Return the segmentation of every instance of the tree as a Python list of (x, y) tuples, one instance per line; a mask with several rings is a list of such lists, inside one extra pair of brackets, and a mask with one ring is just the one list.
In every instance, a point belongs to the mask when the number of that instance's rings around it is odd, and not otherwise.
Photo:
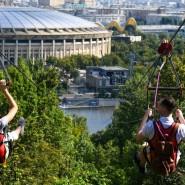
[[(9, 158), (7, 168), (5, 169), (0, 168), (0, 170), (3, 174), (0, 181), (4, 184), (58, 184), (94, 184), (105, 184), (109, 181), (104, 174), (98, 171), (93, 163), (94, 150), (94, 146), (89, 137), (85, 119), (76, 116), (72, 117), (65, 115), (62, 110), (58, 107), (58, 99), (55, 90), (58, 84), (58, 70), (50, 66), (46, 68), (41, 61), (37, 61), (33, 64), (20, 58), (18, 66), (20, 71), (27, 75), (37, 86), (34, 85), (28, 80), (12, 66), (7, 69), (11, 77), (12, 83), (10, 90), (12, 94), (17, 102), (19, 107), (19, 111), (12, 123), (10, 125), (11, 127), (15, 127), (17, 118), (21, 116), (25, 117), (27, 124), (25, 130), (25, 135), (20, 138), (14, 145), (14, 150), (13, 155)], [(2, 78), (4, 73), (0, 73)], [(4, 105), (4, 98), (2, 102)]]

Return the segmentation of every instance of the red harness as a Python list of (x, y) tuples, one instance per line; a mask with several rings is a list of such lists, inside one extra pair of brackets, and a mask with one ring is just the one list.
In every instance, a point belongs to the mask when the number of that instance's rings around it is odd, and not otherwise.
[(0, 134), (0, 163), (4, 163), (5, 159), (5, 152), (6, 154), (5, 148), (5, 144), (3, 143), (4, 135), (5, 134)]
[[(149, 141), (150, 148), (151, 160), (153, 156), (154, 158), (154, 153), (157, 143), (160, 139), (160, 134), (159, 132), (156, 124), (158, 124), (158, 126), (160, 130), (164, 136), (167, 135), (171, 136), (170, 142), (171, 141), (173, 143), (174, 149), (174, 159), (176, 160), (177, 157), (178, 145), (176, 138), (176, 133), (173, 134), (173, 130), (175, 126), (177, 123), (175, 122), (169, 127), (166, 129), (163, 127), (160, 121), (156, 121), (152, 124), (154, 124), (154, 127), (155, 131), (154, 136), (150, 142)], [(155, 123), (156, 122), (158, 123)]]

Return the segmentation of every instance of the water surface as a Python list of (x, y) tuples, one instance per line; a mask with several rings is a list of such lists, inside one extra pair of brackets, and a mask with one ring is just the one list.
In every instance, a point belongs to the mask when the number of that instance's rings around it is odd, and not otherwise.
[(79, 116), (83, 116), (87, 118), (87, 123), (89, 130), (90, 134), (94, 133), (103, 129), (107, 126), (112, 122), (112, 118), (113, 112), (115, 107), (90, 107), (86, 108), (82, 108), (68, 109), (64, 109), (64, 112), (71, 115), (75, 114)]

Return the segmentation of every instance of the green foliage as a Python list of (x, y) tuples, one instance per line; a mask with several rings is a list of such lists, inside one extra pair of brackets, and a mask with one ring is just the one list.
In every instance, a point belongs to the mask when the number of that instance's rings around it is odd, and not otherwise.
[[(92, 184), (108, 184), (109, 181), (105, 174), (99, 172), (93, 163), (95, 148), (89, 137), (85, 119), (75, 116), (70, 118), (68, 115), (64, 115), (63, 111), (58, 106), (58, 99), (54, 89), (58, 86), (59, 73), (57, 68), (51, 67), (45, 67), (44, 62), (39, 60), (33, 64), (31, 61), (25, 61), (20, 57), (18, 66), (19, 70), (27, 76), (36, 85), (34, 85), (28, 80), (17, 70), (12, 66), (7, 68), (11, 77), (12, 83), (10, 91), (18, 104), (19, 110), (15, 118), (10, 125), (10, 130), (13, 130), (16, 126), (16, 121), (20, 115), (21, 116), (25, 117), (27, 124), (25, 129), (25, 133), (19, 140), (14, 143), (14, 150), (12, 155), (8, 160), (7, 168), (3, 169), (1, 166), (0, 170), (3, 175), (1, 178), (0, 182), (4, 184), (42, 184)], [(7, 104), (3, 95), (2, 96), (0, 104), (4, 107)], [(1, 108), (3, 116), (7, 111), (9, 109)], [(1, 73), (1, 77), (3, 78), (3, 73)]]
[[(0, 168), (1, 176), (0, 184), (8, 185), (13, 184), (17, 185), (22, 184), (30, 185), (34, 184), (39, 185), (47, 184), (62, 185), (141, 185), (166, 184), (185, 184), (184, 173), (184, 166), (185, 162), (184, 151), (184, 146), (182, 145), (181, 150), (182, 154), (178, 167), (178, 173), (166, 178), (154, 174), (148, 165), (148, 174), (142, 177), (133, 160), (134, 153), (140, 148), (140, 144), (135, 140), (136, 131), (148, 104), (153, 106), (153, 95), (151, 91), (147, 100), (146, 84), (150, 74), (138, 85), (143, 76), (159, 55), (155, 54), (161, 41), (154, 35), (147, 36), (142, 33), (143, 42), (130, 44), (113, 42), (113, 53), (106, 55), (102, 60), (96, 57), (77, 55), (65, 57), (64, 59), (57, 59), (53, 57), (48, 58), (45, 66), (45, 61), (39, 60), (33, 62), (19, 58), (18, 68), (30, 79), (37, 85), (37, 87), (24, 77), (15, 67), (11, 66), (7, 68), (12, 81), (12, 84), (9, 90), (18, 104), (19, 110), (15, 118), (10, 124), (10, 130), (13, 130), (16, 126), (17, 119), (21, 116), (25, 117), (27, 124), (25, 130), (25, 134), (18, 139), (14, 144), (14, 150), (12, 155), (8, 160), (7, 168)], [(96, 133), (90, 136), (88, 130), (86, 123), (86, 119), (82, 117), (65, 115), (63, 111), (58, 107), (58, 98), (55, 92), (58, 87), (60, 78), (66, 78), (79, 76), (76, 69), (84, 69), (89, 65), (119, 65), (125, 67), (130, 67), (129, 53), (135, 53), (137, 63), (134, 67), (134, 74), (133, 78), (128, 80), (120, 93), (120, 103), (115, 109), (112, 119), (112, 124), (103, 130)], [(185, 58), (183, 45), (184, 41), (177, 39), (178, 46), (174, 45), (174, 49), (172, 59), (183, 86), (185, 85)], [(168, 62), (167, 62), (161, 74), (160, 85), (167, 86), (173, 86), (177, 83), (175, 77)], [(0, 107), (1, 105), (1, 114), (5, 115), (8, 110), (7, 102), (1, 92)], [(180, 108), (185, 111), (184, 95), (181, 100)], [(4, 79), (4, 74), (0, 70), (0, 77)], [(158, 96), (163, 96), (167, 92), (160, 92)], [(163, 40), (166, 35), (161, 35), (159, 39)], [(155, 80), (151, 82), (155, 85)]]
[[(148, 104), (152, 107), (154, 102), (154, 92), (149, 92), (149, 96), (147, 99), (147, 94), (146, 87), (148, 79), (152, 73), (147, 74), (143, 80), (143, 76), (152, 64), (149, 60), (152, 56), (152, 52), (148, 52), (148, 48), (154, 47), (152, 42), (150, 42), (153, 36), (146, 38), (146, 46), (142, 43), (136, 47), (135, 51), (139, 52), (139, 58), (140, 62), (138, 62), (134, 69), (134, 77), (126, 82), (125, 87), (121, 89), (120, 97), (121, 99), (119, 106), (114, 111), (112, 124), (102, 131), (92, 135), (91, 138), (95, 144), (99, 154), (96, 163), (97, 168), (101, 168), (103, 166), (109, 174), (112, 184), (117, 184), (122, 185), (126, 184), (131, 185), (137, 184), (144, 185), (161, 184), (165, 185), (170, 184), (185, 184), (184, 173), (184, 155), (181, 155), (181, 159), (176, 173), (169, 177), (164, 177), (154, 173), (148, 164), (148, 174), (143, 176), (139, 171), (133, 160), (133, 157), (136, 151), (140, 150), (140, 144), (136, 142), (135, 135), (136, 135), (136, 131), (144, 113), (147, 108)], [(178, 85), (169, 60), (167, 60), (161, 74), (159, 85), (167, 87), (173, 87)], [(185, 56), (183, 54), (179, 56), (175, 55), (171, 59), (184, 88), (185, 71), (184, 60)], [(160, 91), (157, 100), (161, 97), (159, 96), (172, 95), (178, 98), (179, 92), (169, 91)], [(106, 155), (110, 150), (114, 151), (114, 162), (110, 163), (110, 158)], [(181, 101), (180, 107), (184, 113), (185, 107), (184, 95), (182, 95), (180, 103)], [(158, 70), (156, 70), (151, 84), (155, 87), (156, 83), (156, 77)], [(182, 51), (185, 49), (176, 47), (174, 53), (184, 52)], [(145, 56), (149, 64), (144, 67), (142, 65), (145, 60)], [(184, 145), (182, 145), (181, 152), (184, 153)], [(158, 56), (153, 56), (153, 60), (156, 60)], [(157, 40), (153, 42), (157, 45), (158, 41)], [(184, 41), (178, 40), (179, 44)], [(118, 45), (113, 45), (120, 47), (121, 43)], [(120, 56), (119, 52), (115, 53)], [(116, 173), (119, 171), (120, 176)], [(139, 82), (142, 78), (142, 83)], [(125, 57), (127, 55), (121, 55)]]

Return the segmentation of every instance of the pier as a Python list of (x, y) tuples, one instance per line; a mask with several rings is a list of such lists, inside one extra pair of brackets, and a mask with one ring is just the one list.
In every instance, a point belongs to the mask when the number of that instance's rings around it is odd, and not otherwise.
[(105, 98), (107, 99), (101, 98), (94, 98), (93, 96), (84, 94), (80, 95), (82, 94), (74, 95), (76, 94), (68, 94), (59, 97), (61, 103), (60, 106), (62, 108), (73, 109), (78, 108), (82, 108), (95, 107), (93, 108), (102, 107), (114, 107), (119, 104), (120, 99), (118, 98)]

